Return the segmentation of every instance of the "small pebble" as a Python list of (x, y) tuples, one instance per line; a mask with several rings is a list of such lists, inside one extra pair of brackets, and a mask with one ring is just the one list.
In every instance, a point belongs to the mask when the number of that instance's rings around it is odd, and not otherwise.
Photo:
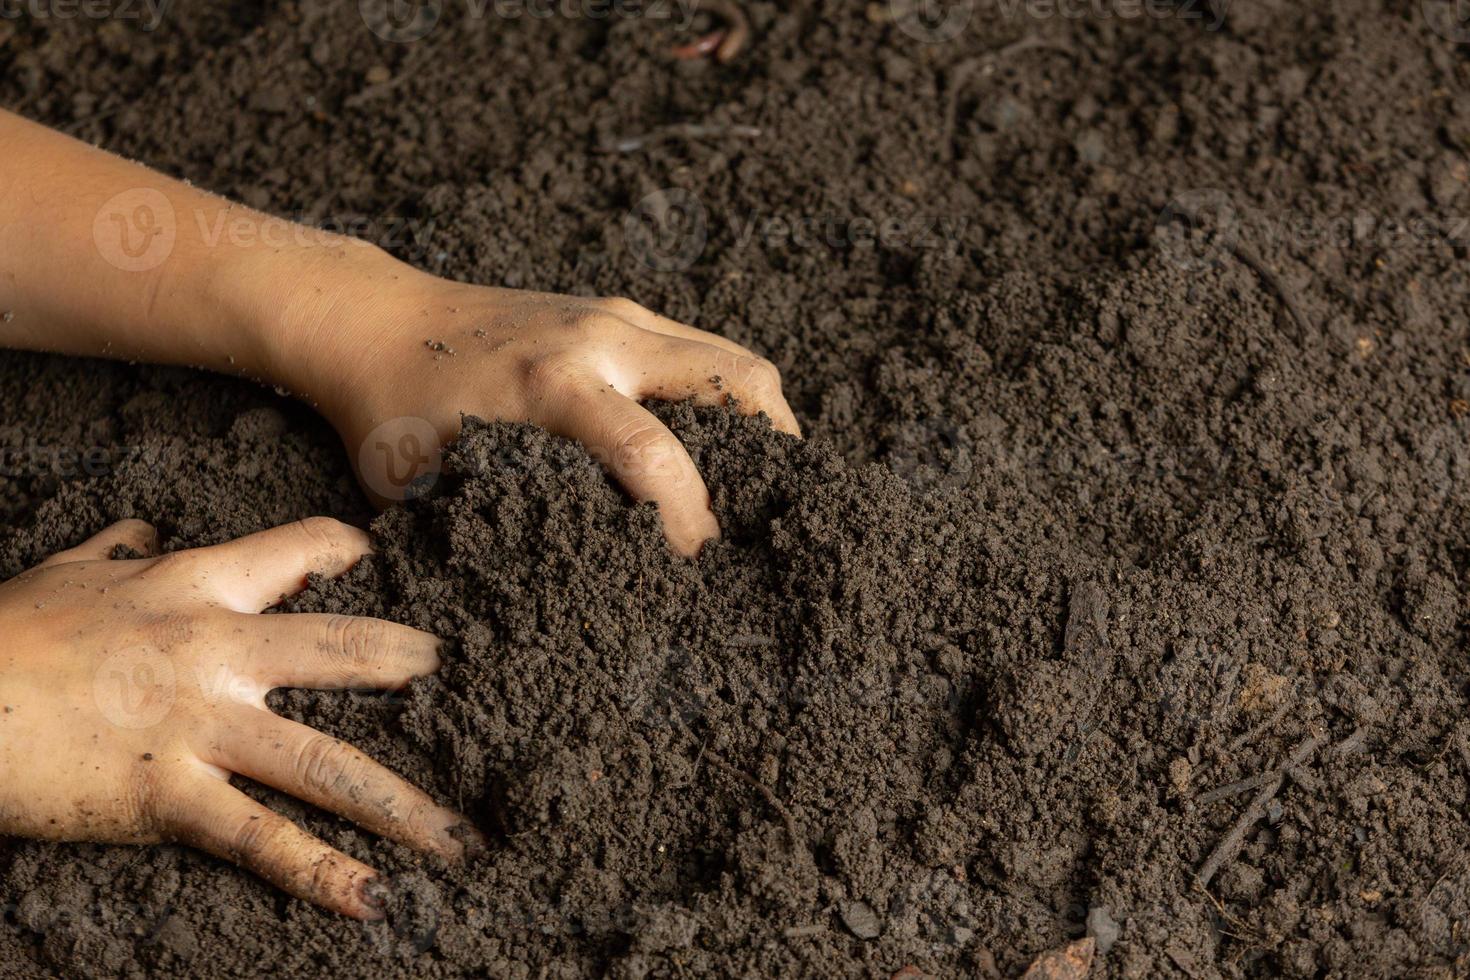
[(1089, 910), (1086, 920), (1087, 934), (1095, 939), (1099, 952), (1106, 955), (1121, 935), (1121, 927), (1113, 918), (1106, 906), (1095, 906)]
[(377, 85), (385, 83), (391, 78), (391, 74), (388, 68), (382, 65), (375, 65), (366, 72), (365, 79), (370, 85)]
[(841, 917), (844, 925), (858, 938), (870, 940), (878, 937), (881, 932), (880, 920), (872, 907), (865, 902), (853, 901), (844, 905), (841, 911)]

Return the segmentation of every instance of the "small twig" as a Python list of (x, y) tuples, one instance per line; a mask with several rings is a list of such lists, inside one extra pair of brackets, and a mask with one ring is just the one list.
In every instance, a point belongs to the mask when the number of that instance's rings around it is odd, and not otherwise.
[(1319, 744), (1315, 739), (1309, 738), (1298, 746), (1286, 762), (1250, 777), (1222, 786), (1196, 797), (1197, 804), (1204, 805), (1248, 791), (1264, 784), (1276, 776), (1290, 775)]
[(992, 73), (999, 62), (1009, 57), (1031, 49), (1044, 49), (1075, 56), (1075, 50), (1064, 42), (1052, 41), (1032, 36), (1027, 36), (993, 51), (960, 61), (949, 73), (942, 113), (940, 143), (946, 159), (953, 158), (953, 141), (959, 97), (965, 84), (977, 70), (986, 75)]
[(1267, 286), (1277, 294), (1304, 335), (1309, 335), (1311, 331), (1311, 323), (1301, 308), (1295, 294), (1276, 273), (1265, 264), (1263, 260), (1246, 246), (1238, 242), (1230, 242), (1230, 249), (1237, 258), (1254, 271)]
[(689, 140), (726, 137), (757, 138), (763, 133), (758, 127), (737, 124), (723, 125), (682, 123), (668, 125), (643, 134), (606, 140), (599, 146), (599, 151), (605, 153), (632, 153), (649, 146), (676, 139)]
[(1298, 765), (1320, 745), (1320, 740), (1315, 736), (1309, 736), (1298, 745), (1284, 765), (1277, 767), (1247, 807), (1240, 815), (1200, 868), (1198, 880), (1201, 887), (1207, 887), (1210, 881), (1223, 865), (1232, 860), (1243, 846), (1245, 837), (1251, 828), (1266, 812), (1267, 806), (1280, 790), (1287, 770)]
[(732, 61), (746, 47), (751, 35), (749, 22), (742, 8), (732, 0), (695, 0), (693, 7), (695, 11), (704, 10), (725, 23), (724, 29), (709, 33), (688, 44), (671, 49), (670, 54), (676, 59), (687, 60), (706, 56), (712, 52), (717, 62), (723, 64)]
[(783, 932), (784, 938), (802, 938), (820, 934), (829, 931), (827, 926), (819, 924), (803, 926), (786, 928)]
[(1284, 699), (1281, 705), (1266, 719), (1251, 729), (1239, 736), (1228, 745), (1228, 751), (1235, 751), (1247, 744), (1254, 741), (1261, 735), (1278, 724), (1287, 712), (1296, 703), (1293, 698), (1288, 697)]
[(758, 792), (772, 809), (780, 815), (793, 845), (800, 841), (793, 815), (775, 795), (773, 791), (763, 783), (741, 770), (726, 763), (711, 751), (706, 756), (710, 765), (743, 783)]

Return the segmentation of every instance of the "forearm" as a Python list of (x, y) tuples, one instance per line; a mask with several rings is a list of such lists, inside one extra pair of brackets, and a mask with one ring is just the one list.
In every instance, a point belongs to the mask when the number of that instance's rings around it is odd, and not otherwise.
[(10, 347), (203, 367), (303, 390), (317, 334), (335, 304), (359, 301), (339, 284), (352, 281), (358, 294), (375, 277), (388, 278), (407, 268), (362, 242), (263, 215), (0, 110), (0, 344)]

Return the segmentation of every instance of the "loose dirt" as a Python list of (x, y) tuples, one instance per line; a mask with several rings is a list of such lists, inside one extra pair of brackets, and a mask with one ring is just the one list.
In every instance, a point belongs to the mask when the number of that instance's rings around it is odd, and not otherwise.
[[(624, 296), (766, 351), (782, 368), (806, 443), (721, 411), (661, 407), (707, 477), (726, 536), (694, 564), (667, 554), (652, 509), (630, 505), (576, 446), (524, 427), (472, 422), (428, 495), (374, 519), (380, 552), (342, 580), (317, 583), (289, 607), (381, 615), (440, 633), (448, 642), (443, 673), (398, 695), (277, 692), (281, 712), (350, 740), (475, 818), (493, 842), (482, 860), (448, 870), (257, 786), (249, 791), (392, 877), (389, 921), (364, 927), (306, 906), (217, 861), (185, 850), (0, 843), (0, 975), (1005, 976), (1090, 954), (1092, 976), (1454, 976), (1470, 970), (1470, 609), (1470, 279), (1470, 65), (1431, 3), (1241, 3), (1211, 32), (1203, 3), (1142, 17), (1044, 15), (1049, 6), (979, 3), (957, 37), (926, 42), (861, 4), (747, 5), (751, 39), (730, 63), (669, 55), (723, 25), (615, 17), (484, 17), (451, 2), (420, 41), (380, 40), (352, 4), (188, 5), (149, 34), (124, 21), (51, 18), (0, 22), (0, 103), (273, 213), (349, 226), (430, 270), (480, 283)], [(371, 520), (333, 434), (306, 410), (249, 385), (188, 372), (9, 354), (1, 356), (0, 572), (9, 575), (125, 515), (155, 521), (170, 548), (210, 543), (314, 513)], [(639, 220), (693, 194), (703, 217), (672, 239), (640, 235)]]

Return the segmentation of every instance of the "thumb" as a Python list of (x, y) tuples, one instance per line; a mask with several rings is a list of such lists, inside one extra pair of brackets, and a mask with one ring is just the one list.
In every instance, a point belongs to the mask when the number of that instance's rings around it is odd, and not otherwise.
[(125, 519), (111, 525), (72, 548), (55, 553), (43, 562), (39, 567), (49, 567), (70, 562), (108, 560), (117, 546), (122, 545), (148, 555), (155, 553), (158, 545), (157, 531), (151, 524), (137, 519)]

